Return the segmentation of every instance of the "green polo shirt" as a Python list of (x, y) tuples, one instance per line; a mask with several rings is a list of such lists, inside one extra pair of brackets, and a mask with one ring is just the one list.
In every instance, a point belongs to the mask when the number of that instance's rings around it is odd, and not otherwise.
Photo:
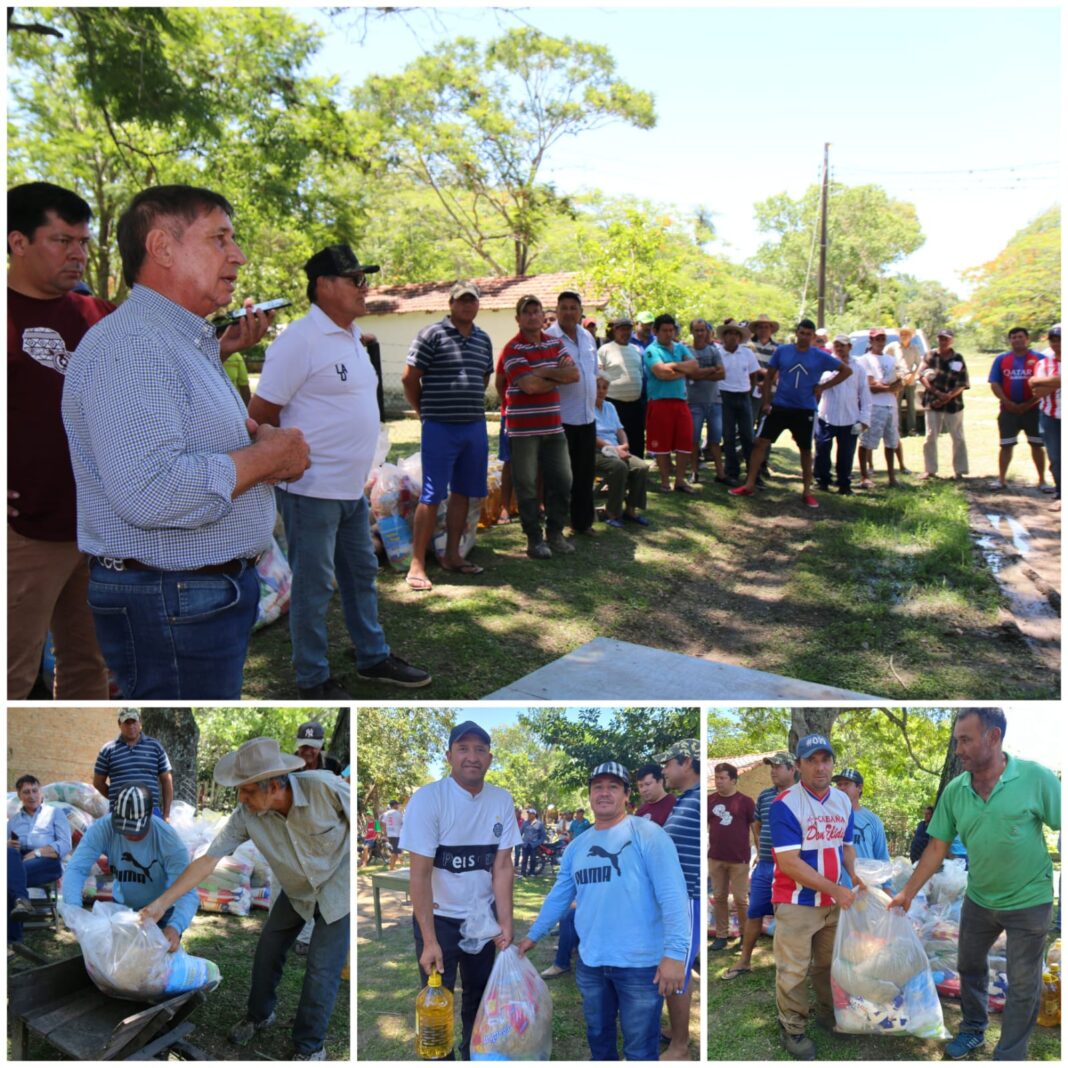
[(1006, 768), (986, 801), (973, 790), (970, 771), (951, 780), (939, 800), (928, 830), (931, 837), (950, 843), (958, 832), (968, 852), (969, 866), (967, 896), (979, 906), (994, 910), (1017, 910), (1053, 901), (1052, 862), (1043, 837), (1043, 824), (1060, 829), (1060, 782), (1054, 773), (1040, 764), (1006, 755)]

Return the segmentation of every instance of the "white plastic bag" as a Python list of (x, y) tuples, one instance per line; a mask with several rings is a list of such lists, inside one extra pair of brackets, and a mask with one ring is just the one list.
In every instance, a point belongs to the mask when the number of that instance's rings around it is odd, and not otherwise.
[(946, 1039), (950, 1037), (944, 1026), (941, 1007), (926, 953), (909, 920), (903, 912), (886, 908), (889, 898), (877, 889), (861, 889), (850, 908), (840, 910), (835, 939), (831, 978), (837, 1031), (858, 1034), (905, 1034), (925, 1038)]
[(109, 813), (109, 801), (91, 785), (86, 783), (65, 781), (52, 783), (43, 787), (42, 796), (45, 802), (50, 803), (60, 801), (68, 803), (82, 810), (97, 819)]
[(552, 1041), (552, 1001), (548, 988), (528, 959), (519, 957), (517, 948), (513, 945), (497, 955), (474, 1022), (470, 1047), (472, 1060), (550, 1060)]
[(100, 990), (109, 996), (138, 1001), (160, 1001), (186, 991), (218, 986), (221, 977), (217, 965), (206, 959), (186, 954), (182, 949), (170, 954), (168, 941), (156, 923), (148, 922), (142, 925), (138, 914), (125, 906), (111, 902), (95, 901), (91, 912), (64, 904), (60, 905), (61, 916), (79, 941), (87, 972)]
[(467, 914), (460, 928), (461, 939), (458, 947), (464, 952), (471, 954), (478, 954), (488, 941), (501, 933), (501, 927), (493, 915), (489, 900), (481, 898), (476, 903), (473, 909)]

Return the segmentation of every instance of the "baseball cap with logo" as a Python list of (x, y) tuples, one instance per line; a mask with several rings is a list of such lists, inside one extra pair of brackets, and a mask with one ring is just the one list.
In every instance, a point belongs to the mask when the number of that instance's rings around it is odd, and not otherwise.
[(850, 767), (844, 767), (841, 771), (834, 774), (832, 778), (832, 782), (836, 782), (839, 780), (847, 780), (859, 786), (863, 786), (864, 782), (863, 776), (856, 768)]
[(450, 302), (459, 298), (464, 295), (468, 295), (480, 300), (481, 294), (479, 287), (472, 282), (457, 281), (451, 288), (449, 298)]
[(688, 757), (696, 760), (700, 759), (700, 743), (695, 739), (684, 739), (672, 744), (665, 752), (654, 756), (654, 760), (659, 764), (663, 764), (674, 758), (678, 758), (681, 762)]
[(297, 732), (297, 747), (306, 746), (321, 749), (324, 745), (324, 730), (321, 724), (315, 721), (311, 721), (301, 725)]
[(337, 276), (350, 276), (375, 273), (381, 269), (376, 265), (361, 265), (351, 247), (346, 244), (330, 245), (313, 255), (303, 266), (309, 280), (320, 277)]
[(590, 785), (597, 777), (607, 775), (613, 776), (621, 780), (625, 786), (629, 788), (631, 783), (629, 772), (622, 764), (614, 761), (609, 761), (601, 764), (594, 768), (589, 777)]
[(139, 836), (145, 832), (151, 819), (153, 806), (151, 790), (145, 784), (135, 783), (123, 787), (119, 790), (112, 813), (112, 826), (120, 834), (127, 836)]
[(817, 733), (811, 733), (800, 739), (798, 743), (796, 756), (799, 760), (809, 758), (815, 753), (821, 751), (827, 751), (834, 759), (835, 753), (829, 740), (825, 735)]
[(141, 719), (139, 711), (130, 709), (123, 709), (119, 714), (118, 719), (120, 723), (124, 723), (133, 720), (140, 722)]
[(884, 337), (886, 336), (886, 331), (882, 328), (871, 328), (869, 331), (869, 338)]
[(795, 763), (794, 757), (786, 751), (778, 751), (770, 756), (763, 758), (763, 763), (769, 765), (778, 765), (794, 767)]

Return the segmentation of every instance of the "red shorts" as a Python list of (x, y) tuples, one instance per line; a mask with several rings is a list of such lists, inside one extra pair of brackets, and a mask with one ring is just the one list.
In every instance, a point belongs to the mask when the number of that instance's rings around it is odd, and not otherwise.
[(687, 401), (680, 399), (660, 399), (648, 401), (646, 409), (646, 452), (652, 455), (674, 452), (691, 453), (693, 448), (693, 420)]

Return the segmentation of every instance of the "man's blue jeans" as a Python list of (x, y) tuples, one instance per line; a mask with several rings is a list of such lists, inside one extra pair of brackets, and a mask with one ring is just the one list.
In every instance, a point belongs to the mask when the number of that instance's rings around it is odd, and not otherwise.
[(356, 649), (357, 666), (363, 670), (383, 661), (391, 652), (378, 618), (376, 583), (378, 564), (371, 541), (368, 502), (364, 496), (354, 500), (320, 499), (278, 490), (276, 494), (285, 527), (288, 555), (293, 577), (289, 619), (297, 687), (308, 688), (323, 683), (330, 677), (326, 612), (334, 590), (335, 573), (346, 626)]
[(988, 1023), (988, 952), (1003, 930), (1007, 936), (1007, 991), (1000, 1038), (993, 1055), (994, 1060), (1026, 1060), (1029, 1037), (1037, 1019), (1041, 995), (1043, 955), (1051, 918), (1052, 904), (1047, 904), (1015, 910), (992, 910), (981, 907), (966, 896), (962, 905), (958, 949), (958, 964), (962, 1017), (960, 1032), (984, 1034)]
[(723, 444), (726, 478), (737, 480), (740, 476), (740, 465), (737, 448), (739, 439), (741, 443), (741, 451), (747, 466), (754, 442), (754, 428), (749, 392), (731, 392), (720, 389), (722, 407), (723, 433)]
[(835, 467), (837, 487), (846, 489), (850, 487), (851, 475), (858, 438), (853, 432), (853, 425), (834, 426), (817, 417), (815, 444), (814, 476), (817, 484), (828, 485), (831, 480), (831, 458), (832, 444), (837, 442), (837, 451)]
[(657, 970), (656, 966), (629, 968), (607, 966), (587, 967), (579, 956), (576, 973), (576, 984), (582, 996), (587, 1035), (592, 1060), (618, 1060), (617, 1043), (617, 1016), (623, 1036), (623, 1054), (627, 1061), (654, 1060), (659, 1059), (660, 1019), (663, 1000), (653, 979)]
[[(312, 1053), (323, 1047), (330, 1019), (341, 980), (341, 971), (348, 954), (350, 934), (350, 916), (346, 915), (328, 925), (316, 907), (314, 918), (314, 928), (306, 960), (305, 975), (292, 1032), (296, 1053)], [(277, 987), (281, 978), (287, 954), (305, 924), (305, 920), (293, 907), (284, 891), (280, 891), (261, 932), (254, 957), (246, 1018), (258, 1023), (267, 1019), (274, 1010), (277, 1002)]]
[(571, 964), (571, 956), (578, 943), (578, 939), (574, 921), (575, 915), (575, 908), (569, 908), (564, 917), (559, 923), (559, 938), (557, 952), (554, 962), (557, 967), (570, 970)]
[(10, 919), (10, 912), (16, 898), (28, 898), (28, 887), (39, 887), (55, 881), (62, 876), (62, 866), (58, 858), (46, 857), (24, 859), (19, 849), (9, 846), (7, 870), (8, 881), (7, 894), (9, 916), (7, 942), (21, 941), (23, 933), (23, 923)]
[(255, 567), (245, 563), (235, 575), (181, 571), (114, 571), (94, 560), (90, 565), (88, 596), (100, 648), (125, 697), (169, 699), (240, 699), (249, 637), (257, 615), (260, 587)]
[(1040, 430), (1045, 446), (1050, 467), (1059, 499), (1060, 493), (1061, 426), (1061, 419), (1048, 416), (1044, 412), (1040, 412)]

